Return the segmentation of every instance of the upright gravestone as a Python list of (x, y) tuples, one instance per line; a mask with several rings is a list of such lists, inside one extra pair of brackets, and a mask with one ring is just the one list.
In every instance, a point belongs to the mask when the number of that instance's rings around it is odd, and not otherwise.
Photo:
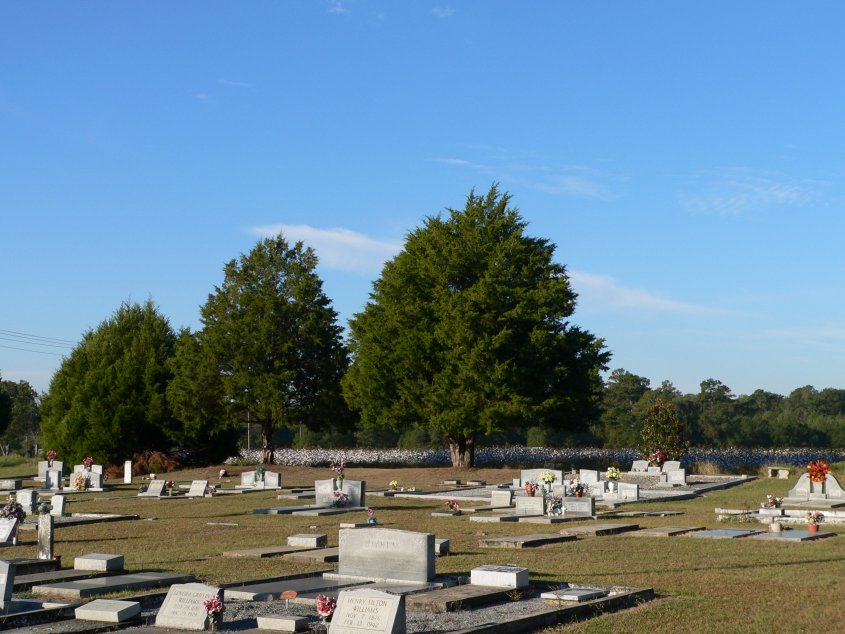
[(189, 490), (186, 494), (186, 497), (204, 497), (208, 486), (208, 480), (193, 480)]
[(555, 477), (554, 482), (563, 482), (563, 474), (562, 470), (548, 469), (521, 469), (520, 486), (524, 486), (526, 482), (533, 482), (540, 483), (540, 478), (541, 474), (548, 472), (552, 473)]
[(124, 463), (124, 478), (123, 480), (124, 484), (132, 484), (132, 461), (127, 459)]
[(53, 537), (54, 519), (52, 514), (43, 513), (38, 516), (37, 543), (37, 555), (38, 559), (49, 560), (53, 560), (54, 535)]
[(334, 501), (333, 493), (335, 489), (335, 482), (334, 478), (329, 480), (319, 480), (315, 481), (315, 502), (316, 506), (325, 507), (329, 507), (333, 505), (335, 500)]
[(406, 623), (404, 597), (376, 590), (363, 588), (356, 590), (342, 590), (338, 597), (337, 605), (330, 627), (331, 634), (406, 634)]
[(647, 460), (636, 460), (632, 462), (631, 472), (645, 472), (648, 470), (649, 464)]
[(365, 529), (340, 529), (339, 534), (339, 551), (338, 576), (374, 580), (420, 582), (429, 582), (434, 579), (435, 569), (434, 542), (436, 537), (431, 533), (421, 533), (403, 530), (376, 527)]
[(28, 489), (22, 489), (16, 492), (15, 499), (22, 507), (24, 511), (28, 514), (35, 512), (38, 501), (38, 493), (36, 490)]
[(256, 483), (255, 478), (255, 471), (245, 471), (240, 474), (240, 487), (255, 487)]
[(589, 485), (600, 482), (599, 473), (597, 470), (581, 469), (579, 473), (579, 477), (580, 481)]
[(509, 490), (495, 490), (491, 492), (491, 498), (490, 505), (494, 507), (510, 507), (513, 502), (513, 491)]
[(279, 473), (267, 471), (265, 473), (264, 483), (266, 488), (279, 488), (281, 485), (281, 477)]
[(365, 497), (366, 489), (366, 485), (365, 481), (353, 480), (346, 478), (341, 481), (341, 491), (348, 496), (348, 505), (352, 507), (359, 507), (366, 506)]
[(0, 479), (0, 490), (7, 491), (14, 491), (22, 489), (22, 479), (18, 478), (9, 478), (7, 479)]
[(680, 470), (680, 461), (666, 461), (662, 466), (662, 471), (667, 473), (671, 471)]
[(50, 514), (56, 517), (61, 517), (65, 515), (65, 511), (66, 499), (64, 495), (56, 494), (51, 498), (51, 507)]
[(5, 560), (0, 560), (0, 608), (6, 609), (12, 598), (12, 594), (14, 585), (15, 570), (16, 564), (13, 562)]
[(47, 469), (44, 480), (44, 488), (52, 490), (61, 490), (63, 477), (61, 470), (51, 469)]
[(97, 471), (92, 471), (88, 474), (89, 488), (93, 490), (102, 490), (103, 486), (102, 480), (103, 476), (102, 473), (98, 473)]
[(38, 461), (38, 474), (37, 479), (43, 481), (46, 477), (46, 472), (51, 469), (53, 469), (64, 472), (64, 465), (63, 461), (56, 460), (50, 461)]
[(139, 496), (146, 497), (161, 497), (163, 493), (165, 482), (164, 480), (152, 480), (148, 486), (146, 491), (142, 493), (139, 493)]
[(524, 496), (515, 497), (515, 509), (514, 514), (522, 516), (534, 516), (543, 515), (545, 511), (543, 496), (539, 495), (534, 497)]
[(639, 484), (620, 482), (617, 485), (617, 489), (616, 494), (617, 498), (627, 500), (635, 500), (639, 499)]
[(156, 627), (201, 631), (206, 629), (207, 612), (203, 602), (216, 596), (223, 600), (223, 592), (221, 588), (214, 587), (199, 583), (189, 583), (187, 584), (175, 584), (171, 586), (161, 607), (158, 612), (155, 623)]
[(667, 483), (673, 485), (686, 485), (686, 469), (675, 469), (666, 472), (667, 474)]

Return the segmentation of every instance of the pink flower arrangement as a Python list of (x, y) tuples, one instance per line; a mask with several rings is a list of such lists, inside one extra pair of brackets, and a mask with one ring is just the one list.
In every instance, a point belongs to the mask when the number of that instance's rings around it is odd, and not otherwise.
[(204, 601), (203, 605), (206, 609), (207, 613), (211, 616), (215, 616), (222, 615), (226, 610), (224, 603), (220, 599), (219, 597), (215, 595), (208, 599)]
[(333, 598), (319, 593), (316, 598), (316, 612), (325, 620), (329, 620), (337, 608), (337, 601)]
[(453, 512), (457, 512), (460, 511), (460, 504), (455, 499), (451, 499), (444, 503), (449, 509), (449, 510)]
[(222, 478), (227, 476), (228, 474), (227, 470), (225, 468), (221, 468), (219, 471), (219, 478)]
[(51, 449), (46, 452), (46, 457), (48, 461), (52, 461), (56, 459), (58, 456), (58, 452), (52, 449)]
[(82, 464), (85, 469), (90, 469), (94, 462), (94, 458), (91, 456), (87, 456), (82, 460)]

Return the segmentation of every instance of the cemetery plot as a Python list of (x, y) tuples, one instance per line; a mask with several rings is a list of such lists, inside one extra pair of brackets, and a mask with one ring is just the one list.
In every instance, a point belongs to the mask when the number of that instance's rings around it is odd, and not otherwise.
[(639, 530), (639, 524), (624, 524), (606, 523), (604, 524), (582, 525), (583, 526), (570, 527), (562, 530), (561, 533), (564, 534), (590, 536), (604, 536), (615, 535), (626, 532)]
[(269, 546), (229, 551), (222, 552), (222, 556), (227, 557), (262, 558), (276, 557), (292, 553), (315, 549), (289, 546)]
[(32, 587), (32, 592), (37, 595), (50, 595), (72, 600), (124, 591), (166, 587), (173, 584), (189, 582), (195, 578), (191, 575), (185, 575), (170, 573), (146, 572), (99, 577), (67, 582), (51, 583)]
[(283, 555), (284, 559), (317, 563), (328, 563), (337, 562), (340, 556), (339, 552), (339, 548), (326, 548), (315, 550), (301, 550)]
[(501, 602), (507, 600), (513, 589), (491, 587), (466, 584), (433, 590), (428, 592), (410, 595), (406, 599), (406, 611), (411, 612), (428, 612), (440, 614), (482, 605)]
[(689, 536), (694, 538), (727, 539), (742, 538), (760, 534), (764, 532), (760, 530), (746, 529), (713, 529), (707, 530), (697, 531), (689, 534)]
[(630, 532), (625, 533), (626, 535), (633, 536), (656, 537), (671, 537), (688, 534), (697, 531), (705, 530), (705, 527), (695, 526), (659, 526), (661, 527), (645, 528)]
[(119, 623), (133, 618), (137, 616), (141, 613), (141, 606), (139, 602), (114, 600), (97, 599), (75, 609), (75, 618), (78, 620), (85, 620), (103, 622)]
[(792, 543), (814, 541), (837, 536), (837, 533), (826, 531), (819, 531), (815, 533), (811, 533), (806, 530), (786, 530), (779, 532), (774, 532), (762, 533), (751, 536), (750, 539), (771, 541), (792, 542)]
[(542, 546), (549, 544), (574, 541), (578, 538), (574, 535), (550, 534), (531, 534), (533, 535), (509, 536), (483, 539), (479, 541), (479, 546), (486, 548), (513, 548), (517, 549), (530, 548)]
[(233, 587), (227, 587), (224, 591), (226, 600), (261, 601), (278, 600), (282, 592), (293, 590), (300, 596), (310, 593), (326, 593), (349, 587), (363, 585), (360, 581), (349, 580), (345, 581), (334, 579), (327, 579), (321, 576), (278, 580)]

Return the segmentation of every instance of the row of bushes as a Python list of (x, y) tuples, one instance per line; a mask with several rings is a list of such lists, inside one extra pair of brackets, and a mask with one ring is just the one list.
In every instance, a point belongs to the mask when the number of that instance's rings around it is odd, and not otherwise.
[[(633, 449), (575, 448), (559, 448), (514, 446), (510, 447), (484, 447), (476, 449), (475, 462), (476, 467), (522, 467), (559, 465), (564, 468), (592, 468), (603, 469), (615, 464), (625, 470), (635, 460), (644, 458), (641, 453)], [(289, 466), (326, 467), (344, 458), (348, 466), (367, 467), (451, 467), (449, 450), (369, 449), (280, 449), (275, 452), (275, 464)], [(709, 464), (724, 472), (756, 471), (761, 467), (775, 465), (805, 466), (812, 460), (822, 458), (831, 463), (845, 461), (845, 450), (817, 449), (752, 449), (734, 448), (720, 449), (692, 448), (681, 459), (682, 466)], [(226, 464), (253, 464), (260, 461), (261, 450), (244, 450), (236, 457), (228, 459)]]

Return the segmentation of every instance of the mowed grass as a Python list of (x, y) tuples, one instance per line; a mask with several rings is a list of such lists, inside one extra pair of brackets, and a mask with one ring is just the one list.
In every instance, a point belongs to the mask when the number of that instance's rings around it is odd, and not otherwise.
[[(794, 544), (748, 540), (710, 540), (686, 538), (638, 538), (622, 536), (594, 538), (524, 550), (478, 548), (480, 537), (560, 531), (561, 525), (470, 523), (467, 517), (433, 518), (429, 513), (442, 507), (442, 502), (370, 496), (381, 526), (426, 532), (450, 539), (452, 555), (436, 560), (437, 572), (467, 575), (475, 565), (512, 563), (527, 567), (533, 579), (591, 584), (653, 587), (661, 598), (637, 608), (549, 630), (559, 632), (801, 632), (833, 627), (842, 622), (842, 592), (845, 581), (845, 535), (813, 543)], [(142, 520), (62, 528), (56, 530), (55, 551), (69, 567), (74, 556), (91, 552), (124, 554), (127, 568), (187, 572), (211, 583), (261, 578), (327, 568), (279, 559), (246, 559), (221, 557), (223, 551), (273, 545), (285, 545), (288, 534), (327, 532), (330, 546), (337, 545), (339, 522), (365, 520), (365, 513), (323, 517), (268, 516), (251, 514), (255, 508), (309, 503), (276, 499), (276, 492), (223, 495), (214, 498), (149, 500), (136, 497), (139, 478), (133, 486), (118, 484), (110, 493), (69, 495), (68, 511), (137, 514)], [(714, 508), (757, 507), (766, 494), (785, 495), (795, 480), (762, 479), (689, 501), (627, 505), (624, 510), (681, 510), (685, 515), (624, 520), (641, 526), (696, 525), (711, 527), (761, 527), (757, 524), (716, 523)], [(445, 478), (482, 479), (489, 483), (508, 482), (519, 473), (514, 469), (480, 469), (458, 474), (450, 469), (354, 469), (347, 469), (347, 477), (366, 480), (370, 490), (385, 486), (396, 478), (402, 486), (430, 489)], [(314, 480), (332, 477), (327, 469), (277, 467), (285, 486), (311, 486)], [(196, 478), (219, 484), (218, 467), (158, 475), (185, 484)], [(5, 550), (5, 556), (36, 557), (34, 532), (22, 532), (24, 546)], [(231, 468), (221, 484), (230, 489), (239, 481), (236, 474), (248, 467)], [(0, 477), (33, 472), (4, 473), (11, 468), (0, 470)], [(839, 527), (823, 526), (840, 533)]]

